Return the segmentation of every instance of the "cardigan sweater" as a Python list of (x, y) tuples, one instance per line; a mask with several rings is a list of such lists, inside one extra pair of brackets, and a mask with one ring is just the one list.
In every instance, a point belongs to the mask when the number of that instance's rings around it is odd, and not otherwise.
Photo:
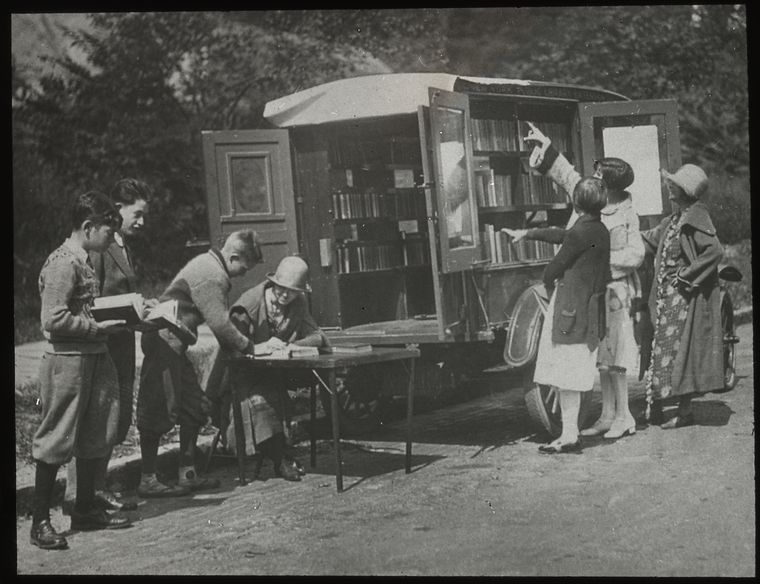
[(231, 280), (223, 258), (218, 251), (213, 249), (190, 260), (174, 278), (159, 299), (160, 303), (174, 298), (178, 303), (178, 319), (197, 336), (197, 327), (205, 321), (218, 341), (222, 349), (246, 352), (251, 346), (250, 342), (230, 321), (228, 311), (228, 295), (231, 289)]
[(66, 354), (85, 354), (106, 352), (106, 335), (100, 332), (90, 310), (94, 298), (99, 296), (99, 284), (95, 273), (88, 260), (87, 252), (69, 238), (48, 256), (41, 270), (38, 281), (41, 300), (41, 324), (45, 338), (49, 341), (47, 352)]

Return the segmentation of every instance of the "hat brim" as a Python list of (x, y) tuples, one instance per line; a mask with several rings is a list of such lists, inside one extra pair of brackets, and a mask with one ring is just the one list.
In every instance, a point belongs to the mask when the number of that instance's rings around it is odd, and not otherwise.
[(270, 273), (265, 276), (267, 280), (271, 282), (276, 285), (286, 289), (301, 293), (311, 293), (311, 288), (307, 282), (306, 289), (287, 285), (280, 282), (275, 279), (275, 273)]
[(669, 173), (666, 169), (661, 169), (660, 171), (662, 178), (666, 180), (670, 180), (673, 184), (677, 185), (689, 199), (699, 200), (699, 196), (691, 193), (675, 178), (675, 174)]

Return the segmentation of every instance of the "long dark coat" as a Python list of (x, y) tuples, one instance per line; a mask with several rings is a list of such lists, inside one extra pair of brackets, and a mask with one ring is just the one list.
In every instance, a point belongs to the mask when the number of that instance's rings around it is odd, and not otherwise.
[[(679, 349), (676, 354), (671, 380), (672, 388), (671, 395), (680, 395), (709, 392), (723, 387), (723, 356), (718, 265), (723, 256), (723, 251), (707, 209), (703, 202), (698, 201), (684, 211), (683, 225), (678, 235), (681, 251), (677, 273), (678, 279), (683, 285), (681, 289), (688, 302), (687, 319), (681, 335)], [(654, 254), (655, 281), (652, 285), (649, 298), (649, 312), (653, 327), (655, 327), (657, 290), (656, 274), (660, 271), (662, 244), (671, 216), (663, 219), (658, 226), (642, 234), (648, 254)]]

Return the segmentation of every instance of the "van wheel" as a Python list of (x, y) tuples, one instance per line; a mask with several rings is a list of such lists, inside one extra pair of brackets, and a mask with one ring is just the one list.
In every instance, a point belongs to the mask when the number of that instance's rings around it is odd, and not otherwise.
[[(558, 390), (550, 385), (534, 384), (525, 395), (525, 403), (530, 418), (535, 424), (555, 438), (560, 436), (562, 428), (561, 415)], [(581, 392), (578, 427), (583, 428), (591, 407), (592, 398), (591, 391)]]

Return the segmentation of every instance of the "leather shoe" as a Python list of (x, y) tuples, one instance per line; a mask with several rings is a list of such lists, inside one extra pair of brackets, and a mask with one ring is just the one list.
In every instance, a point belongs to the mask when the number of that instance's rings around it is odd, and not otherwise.
[(580, 440), (576, 440), (575, 442), (569, 443), (559, 443), (555, 442), (539, 446), (539, 452), (547, 454), (572, 453), (580, 453), (582, 449)]
[(679, 428), (695, 424), (694, 415), (691, 413), (684, 416), (677, 415), (661, 425), (661, 429), (672, 429)]
[(643, 423), (651, 425), (660, 425), (663, 423), (664, 419), (662, 404), (658, 402), (655, 402), (650, 405), (648, 413), (647, 413), (646, 409), (638, 419)]
[(299, 475), (303, 476), (307, 473), (304, 468), (300, 462), (297, 459), (287, 456), (283, 458), (283, 462), (284, 461), (291, 465), (295, 468)]
[(96, 491), (95, 498), (96, 505), (106, 510), (125, 511), (132, 511), (137, 509), (137, 503), (134, 501), (127, 501), (119, 497), (111, 491), (104, 490), (102, 491)]
[(66, 549), (68, 545), (66, 538), (57, 532), (52, 526), (49, 519), (46, 519), (36, 523), (33, 521), (30, 533), (30, 543), (42, 549), (50, 550), (57, 549)]
[(119, 529), (131, 526), (131, 521), (126, 517), (117, 513), (110, 513), (102, 509), (95, 508), (85, 513), (80, 513), (73, 509), (71, 515), (71, 531), (88, 531), (106, 529)]
[(289, 481), (301, 481), (301, 476), (297, 470), (294, 465), (290, 464), (286, 461), (282, 460), (279, 465), (275, 465), (275, 475)]

